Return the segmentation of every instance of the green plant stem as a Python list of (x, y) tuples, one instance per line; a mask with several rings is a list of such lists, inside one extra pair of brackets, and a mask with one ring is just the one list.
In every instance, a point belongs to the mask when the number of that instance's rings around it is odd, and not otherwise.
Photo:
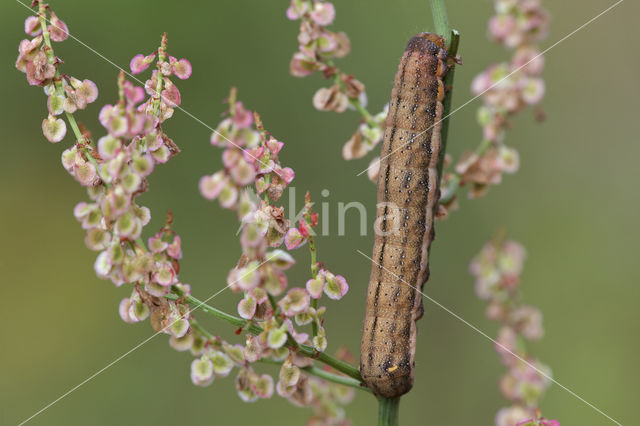
[(444, 37), (447, 43), (451, 42), (451, 30), (449, 25), (446, 7), (445, 0), (430, 0), (430, 4), (434, 22), (435, 26), (435, 32), (440, 35)]
[[(243, 319), (227, 313), (211, 306), (196, 298), (183, 292), (180, 288), (172, 285), (172, 293), (164, 297), (174, 300), (180, 298), (182, 298), (192, 305), (196, 309), (202, 309), (202, 311), (227, 322), (237, 327), (245, 328), (250, 334), (257, 335), (264, 331), (261, 327), (253, 323), (249, 323)], [(306, 345), (298, 345), (289, 340), (286, 345), (297, 350), (299, 354), (315, 359), (334, 368), (361, 383), (363, 382), (358, 369), (347, 363), (330, 356), (322, 352), (318, 353), (313, 347)]]
[(353, 99), (349, 98), (349, 103), (362, 115), (364, 119), (370, 127), (378, 127), (378, 125), (375, 121), (372, 115), (362, 104), (359, 99)]
[(399, 397), (397, 398), (378, 398), (378, 426), (398, 426), (399, 405), (400, 399)]
[[(320, 368), (313, 366), (307, 366), (300, 369), (311, 375), (339, 384), (351, 387), (371, 393), (369, 389), (363, 386), (362, 386), (360, 382), (352, 378), (343, 376), (328, 372)], [(268, 364), (278, 365), (282, 365), (282, 362), (270, 359), (261, 359), (260, 362)]]
[[(444, 84), (446, 92), (443, 102), (443, 119), (441, 133), (441, 145), (440, 156), (438, 166), (438, 177), (440, 181), (442, 176), (447, 144), (450, 118), (452, 104), (453, 90), (453, 86), (455, 74), (455, 65), (452, 65), (445, 76)], [(448, 52), (449, 58), (455, 58), (458, 50), (460, 36), (457, 30), (453, 30), (450, 37), (451, 41)]]

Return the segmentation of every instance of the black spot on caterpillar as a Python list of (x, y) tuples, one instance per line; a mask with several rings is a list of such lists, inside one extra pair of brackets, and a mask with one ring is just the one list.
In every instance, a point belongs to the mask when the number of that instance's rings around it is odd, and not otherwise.
[(366, 311), (361, 348), (360, 371), (365, 383), (375, 394), (390, 398), (397, 397), (409, 391), (413, 385), (416, 338), (416, 321), (423, 315), (422, 299), (418, 291), (429, 277), (428, 250), (435, 235), (433, 230), (434, 214), (439, 197), (438, 164), (441, 145), (441, 124), (445, 91), (443, 79), (447, 71), (447, 53), (444, 48), (444, 39), (436, 34), (422, 33), (410, 39), (401, 60), (394, 81), (382, 148), (378, 184), (376, 224), (381, 225), (376, 234), (373, 251), (373, 263), (368, 287)]

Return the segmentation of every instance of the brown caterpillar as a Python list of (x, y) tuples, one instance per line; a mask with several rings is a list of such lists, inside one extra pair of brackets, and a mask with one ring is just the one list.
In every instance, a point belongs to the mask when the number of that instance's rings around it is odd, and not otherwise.
[(416, 338), (416, 321), (423, 315), (422, 298), (418, 291), (429, 277), (428, 254), (434, 235), (433, 222), (439, 196), (438, 165), (441, 147), (441, 124), (445, 91), (443, 79), (447, 71), (447, 53), (444, 48), (444, 39), (436, 34), (420, 33), (409, 40), (394, 80), (381, 155), (377, 200), (377, 223), (380, 228), (376, 233), (373, 251), (373, 263), (368, 287), (366, 311), (361, 348), (360, 371), (364, 382), (375, 394), (390, 398), (397, 397), (409, 391), (413, 385)]

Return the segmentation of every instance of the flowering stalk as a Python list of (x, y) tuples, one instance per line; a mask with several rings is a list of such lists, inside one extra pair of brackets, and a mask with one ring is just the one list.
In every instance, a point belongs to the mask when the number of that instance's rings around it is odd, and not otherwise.
[[(468, 196), (476, 199), (486, 194), (490, 185), (500, 183), (503, 173), (515, 173), (519, 166), (519, 157), (516, 150), (504, 144), (505, 134), (511, 118), (529, 106), (537, 106), (544, 96), (544, 82), (540, 76), (544, 67), (544, 60), (539, 52), (538, 43), (546, 38), (548, 30), (548, 14), (540, 5), (540, 1), (518, 0), (494, 0), (496, 15), (489, 20), (489, 34), (492, 40), (515, 52), (509, 62), (492, 65), (476, 77), (472, 84), (472, 91), (476, 96), (481, 96), (484, 104), (478, 111), (478, 122), (483, 128), (483, 139), (475, 151), (464, 153), (452, 171), (445, 173), (443, 177), (440, 215), (445, 216), (448, 210), (456, 207), (456, 196), (459, 189), (467, 184), (471, 187)], [(538, 117), (542, 119), (542, 113), (538, 109)]]
[(498, 410), (495, 421), (496, 426), (532, 425), (559, 426), (558, 420), (547, 420), (542, 418), (537, 408), (540, 400), (551, 383), (551, 370), (535, 358), (526, 350), (525, 344), (526, 340), (538, 340), (543, 336), (542, 315), (538, 309), (522, 303), (519, 289), (520, 285), (520, 278), (526, 253), (521, 245), (513, 241), (504, 241), (501, 234), (485, 246), (470, 264), (470, 272), (476, 278), (475, 286), (476, 294), (480, 299), (489, 301), (486, 312), (488, 318), (501, 324), (495, 347), (503, 364), (507, 367), (508, 371), (500, 380), (500, 389), (504, 397), (512, 402), (512, 406)]
[[(342, 360), (326, 354), (327, 338), (324, 326), (326, 307), (317, 305), (323, 294), (334, 300), (342, 299), (349, 287), (344, 277), (332, 273), (318, 259), (312, 228), (318, 224), (318, 214), (313, 212), (311, 197), (307, 192), (301, 220), (293, 224), (286, 220), (285, 209), (276, 204), (295, 175), (293, 169), (281, 166), (280, 155), (285, 144), (273, 137), (265, 128), (259, 115), (248, 110), (237, 98), (237, 91), (233, 87), (227, 100), (228, 107), (225, 117), (211, 136), (211, 144), (223, 149), (222, 158), (224, 168), (200, 179), (200, 191), (204, 198), (218, 201), (223, 208), (235, 211), (240, 223), (240, 242), (242, 254), (235, 268), (230, 271), (227, 281), (230, 289), (243, 295), (238, 307), (239, 319), (216, 311), (210, 312), (239, 326), (248, 334), (244, 351), (247, 369), (253, 363), (264, 360), (282, 362), (277, 392), (297, 405), (307, 405), (316, 408), (316, 417), (332, 424), (346, 421), (342, 414), (337, 417), (331, 413), (343, 413), (336, 407), (337, 402), (319, 396), (326, 395), (326, 386), (306, 376), (304, 368), (310, 367), (310, 373), (319, 372), (311, 365), (315, 359), (349, 376), (359, 384), (361, 380), (358, 370)], [(311, 276), (304, 288), (289, 287), (285, 273), (296, 261), (290, 252), (309, 242), (311, 258), (310, 270)], [(311, 335), (299, 328), (311, 324)], [(317, 397), (310, 390), (315, 386), (319, 389)], [(246, 389), (239, 387), (241, 397)]]
[(330, 88), (320, 88), (313, 97), (313, 106), (320, 111), (332, 111), (341, 113), (350, 108), (360, 113), (362, 119), (357, 130), (343, 148), (343, 157), (348, 160), (362, 157), (375, 148), (382, 138), (386, 110), (374, 115), (367, 110), (367, 99), (364, 84), (351, 75), (344, 72), (336, 65), (335, 60), (344, 57), (350, 50), (349, 39), (344, 32), (335, 33), (325, 28), (332, 23), (335, 17), (335, 8), (332, 3), (322, 0), (291, 0), (286, 16), (292, 20), (300, 20), (300, 32), (298, 36), (298, 51), (293, 55), (290, 65), (290, 73), (297, 77), (305, 77), (319, 71), (327, 79), (334, 83)]

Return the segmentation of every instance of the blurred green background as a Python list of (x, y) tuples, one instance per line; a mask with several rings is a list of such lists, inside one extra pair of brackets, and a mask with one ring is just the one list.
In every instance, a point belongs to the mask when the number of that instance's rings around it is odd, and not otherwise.
[[(521, 152), (521, 170), (480, 200), (461, 200), (461, 209), (439, 225), (432, 253), (432, 277), (425, 292), (492, 336), (497, 326), (483, 317), (484, 303), (476, 299), (466, 265), (501, 225), (529, 251), (522, 284), (526, 301), (543, 309), (547, 336), (531, 349), (554, 370), (555, 378), (623, 424), (638, 424), (639, 277), (638, 184), (639, 84), (636, 19), (640, 10), (636, 2), (627, 1), (546, 54), (546, 122), (538, 126), (529, 112), (516, 119), (507, 141)], [(6, 327), (0, 357), (0, 424), (17, 424), (151, 335), (149, 324), (127, 325), (118, 318), (117, 305), (130, 291), (94, 277), (94, 254), (83, 245), (84, 235), (72, 214), (72, 207), (86, 195), (60, 166), (60, 153), (71, 140), (53, 146), (44, 139), (39, 125), (46, 114), (45, 97), (13, 67), (28, 10), (9, 0), (0, 4), (2, 51), (0, 118), (3, 132), (0, 178), (2, 243), (0, 247), (1, 323)], [(295, 169), (299, 204), (306, 188), (321, 202), (320, 191), (328, 188), (333, 234), (337, 229), (337, 202), (359, 201), (371, 206), (369, 224), (373, 222), (375, 187), (364, 177), (354, 177), (368, 162), (344, 162), (339, 153), (359, 117), (354, 113), (321, 113), (311, 108), (311, 95), (325, 82), (318, 76), (298, 80), (288, 74), (288, 62), (296, 47), (297, 24), (284, 18), (287, 1), (225, 0), (206, 2), (59, 0), (52, 4), (75, 36), (123, 67), (134, 54), (154, 51), (163, 30), (169, 33), (169, 53), (192, 61), (193, 77), (180, 85), (183, 107), (213, 127), (219, 120), (223, 99), (233, 84), (247, 107), (260, 112), (269, 131), (287, 143), (281, 160)], [(165, 336), (150, 341), (29, 422), (34, 425), (301, 425), (310, 413), (277, 397), (246, 406), (236, 395), (232, 378), (218, 380), (208, 388), (194, 387), (189, 378), (190, 355), (170, 349)], [(210, 131), (178, 111), (165, 128), (184, 152), (152, 174), (151, 189), (139, 202), (150, 207), (155, 217), (147, 232), (161, 227), (165, 211), (172, 208), (185, 253), (180, 277), (203, 299), (225, 286), (225, 277), (240, 253), (234, 216), (198, 196), (198, 178), (220, 168), (220, 152), (208, 145)], [(490, 342), (427, 300), (425, 317), (420, 321), (415, 389), (400, 404), (403, 425), (490, 425), (498, 408), (506, 405), (496, 385), (503, 370)], [(384, 1), (338, 2), (335, 28), (348, 32), (353, 52), (339, 63), (366, 84), (372, 112), (387, 102), (396, 65), (407, 39), (416, 32), (433, 29), (426, 0)], [(345, 343), (357, 357), (369, 264), (355, 249), (370, 252), (373, 238), (359, 236), (355, 210), (351, 212), (347, 235), (318, 239), (320, 260), (349, 279), (351, 290), (341, 303), (328, 302), (329, 352)], [(464, 65), (456, 73), (455, 105), (468, 101), (471, 78), (490, 63), (507, 57), (507, 53), (486, 40), (486, 22), (492, 11), (491, 0), (450, 3), (450, 23), (461, 31)], [(117, 69), (71, 39), (55, 46), (67, 73), (95, 81), (101, 90), (98, 102), (77, 116), (98, 135), (102, 130), (96, 119), (101, 104), (115, 101)], [(548, 47), (613, 3), (601, 0), (545, 2), (553, 17)], [(607, 425), (608, 420), (554, 384), (542, 402), (543, 413), (568, 425)], [(476, 146), (481, 132), (475, 121), (477, 101), (454, 115), (449, 145), (452, 155)], [(375, 424), (375, 400), (360, 392), (348, 411), (355, 425)], [(301, 285), (306, 279), (307, 251), (302, 250), (289, 282)], [(213, 304), (234, 312), (237, 296), (226, 291)], [(228, 325), (198, 315), (211, 331), (230, 336)]]

